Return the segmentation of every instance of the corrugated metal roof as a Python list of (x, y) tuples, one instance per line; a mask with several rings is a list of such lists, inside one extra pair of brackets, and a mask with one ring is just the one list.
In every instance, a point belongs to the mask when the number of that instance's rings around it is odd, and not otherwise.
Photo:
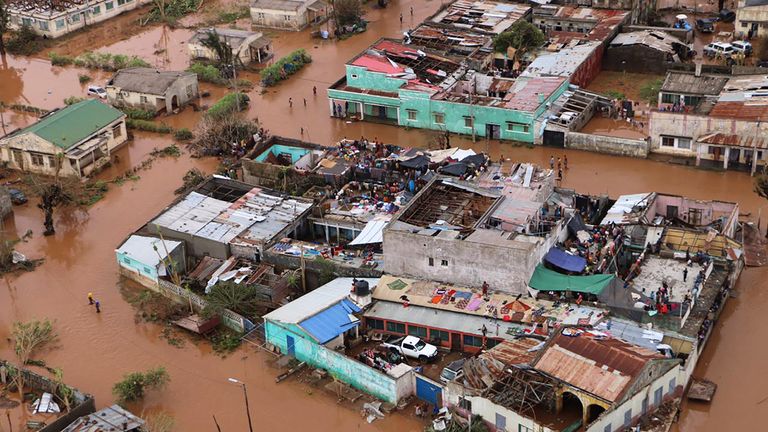
[(719, 95), (728, 81), (728, 77), (721, 76), (703, 75), (697, 76), (692, 73), (673, 71), (669, 71), (666, 76), (664, 82), (661, 87), (662, 92), (688, 94)]
[(306, 3), (309, 3), (309, 1), (297, 0), (251, 0), (251, 8), (267, 10), (292, 11), (298, 10), (300, 6)]
[(523, 76), (544, 76), (549, 75), (565, 77), (569, 77), (601, 46), (601, 42), (586, 42), (581, 44), (570, 47), (566, 47), (557, 52), (542, 52), (523, 72)]
[(387, 216), (385, 217), (379, 218), (369, 221), (359, 235), (349, 243), (349, 246), (362, 245), (377, 243), (383, 243), (383, 230), (389, 222), (392, 216)]
[(164, 259), (169, 255), (166, 252), (170, 253), (178, 247), (182, 246), (182, 242), (171, 240), (162, 240), (158, 238), (136, 235), (131, 235), (117, 250), (117, 252), (128, 256), (143, 264), (150, 266), (155, 267)]
[(619, 197), (604, 217), (600, 224), (604, 225), (612, 223), (619, 224), (630, 224), (637, 223), (640, 217), (644, 215), (648, 207), (653, 201), (656, 195), (655, 193), (642, 193), (638, 194), (624, 195)]
[(626, 33), (620, 33), (610, 42), (610, 46), (619, 46), (644, 45), (660, 51), (675, 54), (675, 46), (682, 43), (677, 39), (664, 32), (658, 31), (647, 31), (641, 31)]
[(698, 142), (707, 144), (733, 146), (752, 148), (764, 149), (767, 147), (766, 140), (761, 137), (751, 135), (744, 135), (726, 134), (718, 132), (711, 133), (697, 139)]
[(542, 104), (539, 100), (539, 95), (548, 98), (562, 85), (565, 80), (563, 77), (521, 77), (516, 80), (515, 84), (504, 99), (506, 108), (515, 110), (533, 112)]
[(711, 117), (727, 118), (732, 119), (752, 121), (768, 121), (768, 101), (763, 104), (750, 104), (745, 102), (735, 101), (718, 101), (709, 113)]
[(489, 357), (502, 363), (507, 366), (522, 364), (528, 365), (536, 356), (538, 346), (543, 345), (543, 341), (533, 338), (516, 338), (518, 339), (505, 340), (495, 346), (489, 350), (480, 355), (480, 357)]
[(648, 361), (664, 358), (661, 354), (614, 338), (598, 339), (584, 335), (572, 337), (558, 333), (534, 366), (545, 373), (611, 402), (618, 400), (628, 386), (638, 376)]
[(348, 299), (343, 299), (337, 303), (329, 307), (299, 323), (299, 326), (317, 340), (319, 344), (324, 344), (334, 339), (345, 332), (359, 325), (360, 323), (359, 319), (353, 316), (352, 313), (358, 313), (362, 310)]
[(101, 432), (124, 431), (136, 431), (145, 424), (144, 420), (136, 416), (118, 405), (111, 406), (86, 416), (81, 417), (65, 428), (62, 432)]
[[(347, 297), (351, 291), (353, 278), (337, 278), (332, 281), (267, 314), (262, 317), (266, 320), (276, 321), (291, 324), (296, 324)], [(357, 279), (367, 281), (372, 290), (379, 282), (379, 278), (359, 278)]]

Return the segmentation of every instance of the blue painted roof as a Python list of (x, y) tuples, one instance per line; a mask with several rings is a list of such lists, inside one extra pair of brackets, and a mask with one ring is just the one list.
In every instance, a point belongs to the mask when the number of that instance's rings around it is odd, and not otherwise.
[(349, 314), (360, 312), (362, 310), (351, 301), (347, 299), (342, 299), (341, 301), (299, 323), (300, 327), (316, 339), (320, 344), (324, 344), (332, 340), (341, 334), (355, 327), (360, 324), (360, 320), (351, 321)]

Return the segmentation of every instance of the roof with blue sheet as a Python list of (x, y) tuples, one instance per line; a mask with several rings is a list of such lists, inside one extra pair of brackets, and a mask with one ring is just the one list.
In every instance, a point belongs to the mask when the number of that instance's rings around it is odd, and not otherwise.
[(548, 263), (567, 272), (574, 273), (580, 273), (585, 269), (587, 262), (585, 258), (575, 255), (570, 254), (563, 250), (556, 247), (552, 247), (545, 256), (544, 260)]
[(299, 323), (300, 327), (314, 338), (322, 345), (334, 339), (345, 332), (359, 325), (360, 323), (359, 319), (351, 314), (360, 312), (361, 308), (348, 299), (342, 299), (341, 301), (333, 305), (311, 317)]

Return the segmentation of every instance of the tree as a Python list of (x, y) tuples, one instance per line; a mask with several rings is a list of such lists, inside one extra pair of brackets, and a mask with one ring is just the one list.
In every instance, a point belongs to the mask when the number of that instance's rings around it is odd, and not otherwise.
[(65, 407), (66, 412), (69, 412), (74, 401), (74, 390), (63, 382), (63, 370), (59, 368), (54, 368), (53, 371), (54, 378), (54, 382), (56, 386), (56, 394), (60, 400), (61, 400)]
[(0, 56), (5, 56), (6, 52), (5, 47), (4, 35), (8, 32), (9, 28), (10, 19), (10, 15), (8, 11), (8, 5), (7, 0), (0, 0)]
[(362, 14), (362, 8), (360, 0), (336, 0), (334, 3), (334, 10), (336, 23), (337, 27), (342, 26), (358, 24), (361, 20)]
[(87, 189), (80, 179), (66, 177), (62, 178), (59, 174), (62, 163), (63, 157), (60, 153), (55, 159), (57, 165), (54, 177), (45, 177), (33, 174), (29, 174), (26, 178), (26, 183), (30, 185), (34, 193), (40, 197), (40, 201), (36, 206), (43, 211), (44, 217), (44, 230), (43, 234), (47, 236), (55, 234), (53, 214), (56, 208), (74, 206), (80, 206), (87, 201)]
[(135, 401), (142, 399), (148, 390), (158, 390), (163, 388), (170, 380), (170, 376), (163, 366), (141, 372), (134, 372), (124, 375), (122, 381), (115, 383), (112, 390), (119, 403), (123, 403)]
[(639, 90), (639, 94), (640, 98), (647, 101), (653, 105), (658, 102), (658, 95), (665, 79), (661, 78), (646, 82)]
[(253, 135), (259, 132), (259, 124), (251, 120), (245, 119), (237, 113), (229, 113), (228, 115), (215, 119), (210, 116), (204, 116), (198, 125), (194, 138), (189, 145), (195, 155), (202, 156), (224, 156), (232, 154), (232, 147), (233, 143), (249, 143), (252, 139)]
[(754, 182), (754, 191), (760, 196), (765, 199), (768, 199), (768, 174), (761, 174), (756, 176)]
[(235, 56), (231, 47), (226, 41), (222, 40), (216, 32), (212, 30), (207, 33), (207, 35), (200, 42), (203, 46), (211, 50), (216, 55), (216, 67), (225, 77), (230, 78), (234, 76), (233, 67), (243, 66), (239, 57)]
[(505, 53), (510, 46), (518, 51), (523, 52), (531, 48), (537, 48), (543, 45), (546, 40), (546, 36), (534, 25), (527, 21), (521, 20), (512, 25), (508, 30), (496, 36), (493, 41), (495, 51)]
[(11, 337), (13, 341), (14, 351), (20, 365), (18, 373), (16, 375), (16, 384), (21, 398), (23, 401), (23, 395), (24, 379), (23, 370), (25, 366), (30, 360), (33, 354), (47, 346), (51, 345), (56, 341), (58, 337), (52, 322), (46, 319), (42, 321), (34, 320), (27, 322), (13, 322)]
[(232, 282), (227, 281), (217, 283), (206, 296), (207, 304), (203, 311), (203, 315), (208, 316), (212, 316), (220, 314), (226, 309), (233, 311), (248, 318), (259, 316), (263, 309), (262, 302), (263, 298), (260, 294), (258, 287), (253, 285), (242, 285)]

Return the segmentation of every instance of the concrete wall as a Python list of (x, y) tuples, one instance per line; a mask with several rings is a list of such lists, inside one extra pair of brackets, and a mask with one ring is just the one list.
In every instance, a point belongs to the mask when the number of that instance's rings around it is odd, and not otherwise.
[(310, 24), (310, 13), (306, 7), (309, 2), (305, 2), (296, 10), (278, 10), (262, 8), (251, 6), (250, 11), (252, 23), (254, 26), (280, 29), (298, 31)]
[(760, 6), (743, 7), (747, 3), (743, 0), (739, 0), (737, 9), (735, 10), (736, 14), (736, 19), (734, 23), (734, 34), (738, 37), (743, 37), (747, 36), (752, 28), (752, 24), (756, 24), (756, 31), (752, 33), (752, 37), (760, 37), (765, 36), (768, 32), (768, 6), (764, 5)]
[(576, 149), (609, 154), (642, 158), (646, 158), (648, 154), (648, 142), (644, 140), (639, 140), (613, 137), (583, 133), (571, 132), (566, 134), (566, 148)]
[[(62, 154), (66, 156), (66, 151), (32, 133), (25, 133), (0, 140), (0, 160), (7, 163), (9, 168), (46, 175), (56, 175), (56, 155)], [(95, 161), (91, 160), (89, 153), (80, 157), (81, 162), (80, 167), (84, 176), (89, 174), (110, 160), (110, 153), (127, 141), (127, 133), (124, 117), (106, 126), (78, 145), (89, 149), (92, 140), (106, 138), (106, 142), (100, 145), (100, 154)], [(65, 176), (80, 176), (75, 160), (64, 157), (61, 161), (61, 167), (59, 174)], [(32, 154), (38, 154), (43, 156), (43, 165), (38, 165), (33, 164)], [(21, 165), (14, 156), (14, 150), (21, 151)], [(70, 151), (77, 147), (71, 147)]]
[[(265, 333), (267, 343), (279, 349), (281, 353), (288, 354), (287, 338), (292, 337), (294, 341), (295, 358), (312, 366), (326, 370), (335, 378), (384, 401), (395, 404), (398, 402), (398, 394), (406, 394), (408, 386), (413, 386), (413, 371), (396, 380), (384, 373), (317, 343), (308, 335), (295, 325), (265, 320)], [(398, 391), (398, 387), (405, 390)]]
[(692, 223), (688, 221), (688, 213), (690, 209), (697, 209), (701, 210), (701, 220), (698, 225), (708, 225), (718, 218), (725, 217), (726, 221), (725, 225), (726, 229), (725, 235), (733, 237), (734, 233), (735, 223), (738, 217), (738, 204), (729, 203), (717, 201), (701, 201), (683, 197), (667, 195), (658, 195), (655, 200), (652, 207), (647, 211), (649, 215), (659, 214), (666, 215), (668, 206), (674, 206), (678, 208), (678, 217), (687, 222)]
[(608, 46), (605, 53), (602, 63), (603, 69), (613, 71), (653, 74), (665, 74), (669, 65), (675, 63), (671, 57), (672, 54), (643, 45), (638, 45), (620, 46)]
[(63, 12), (55, 12), (50, 15), (44, 12), (15, 10), (9, 7), (11, 28), (17, 29), (24, 25), (28, 26), (38, 34), (52, 38), (56, 38), (81, 28), (107, 20), (124, 12), (132, 10), (152, 2), (152, 0), (96, 0), (80, 5), (76, 5)]

